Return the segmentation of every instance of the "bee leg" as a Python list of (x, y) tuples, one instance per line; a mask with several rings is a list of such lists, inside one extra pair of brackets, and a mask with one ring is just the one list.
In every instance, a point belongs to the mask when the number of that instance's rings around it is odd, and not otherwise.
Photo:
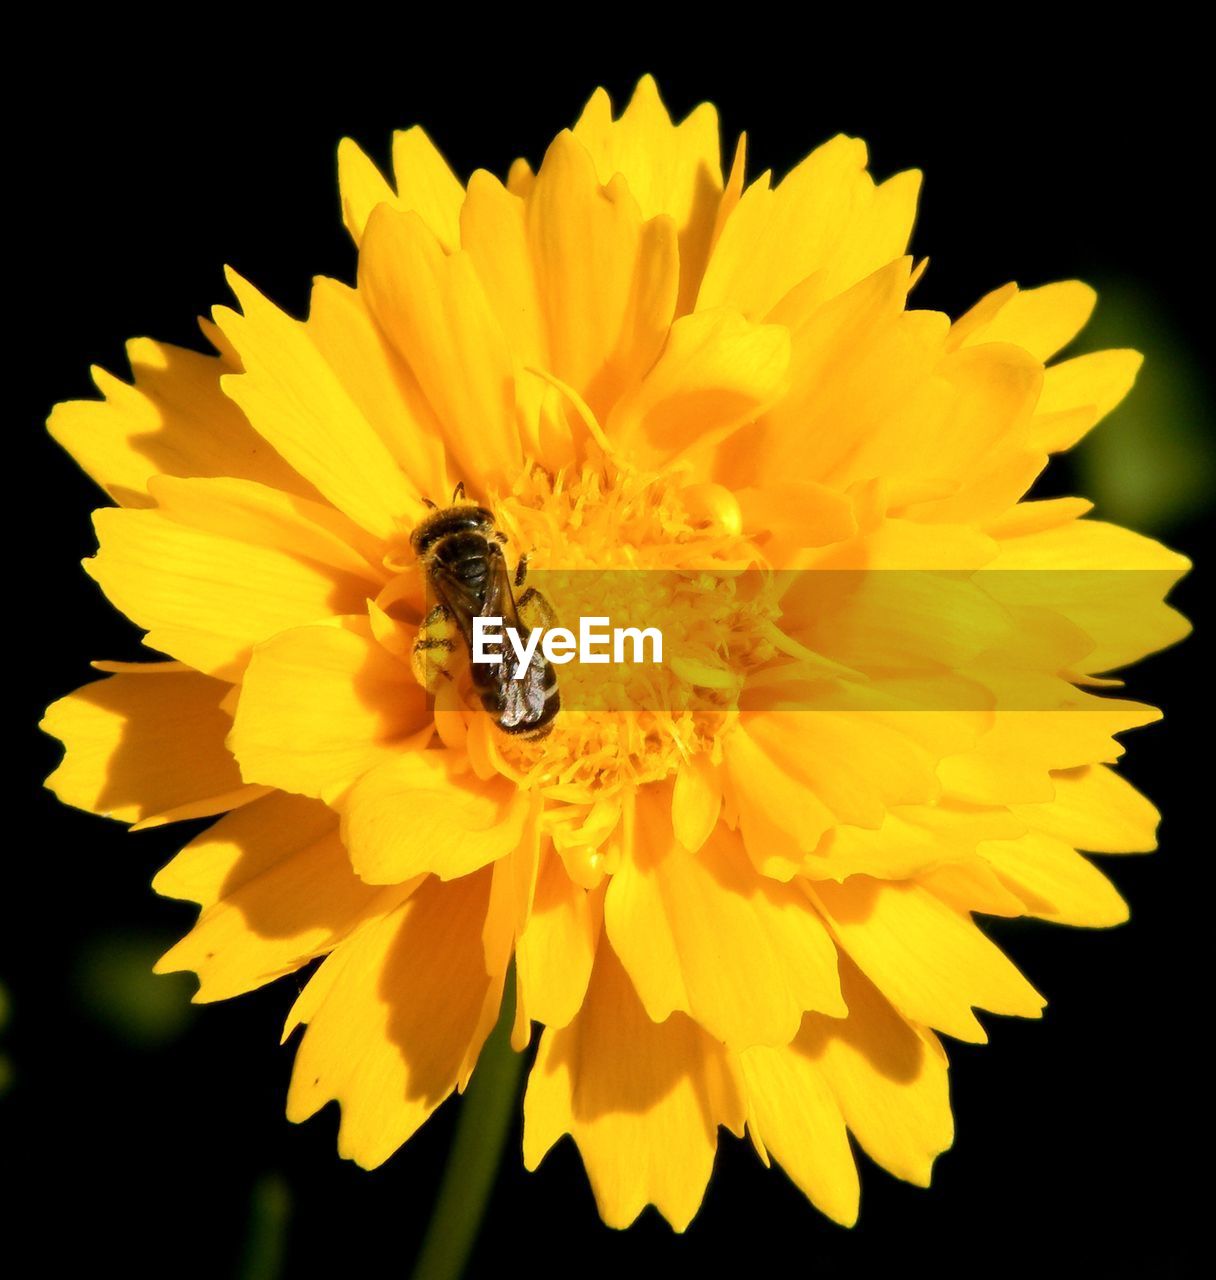
[(443, 680), (453, 678), (452, 667), (456, 654), (456, 627), (450, 611), (443, 604), (436, 604), (424, 618), (414, 642), (411, 654), (411, 664), (416, 680), (429, 692), (434, 692)]
[(526, 579), (528, 563), (529, 557), (531, 553), (525, 553), (520, 559), (517, 564), (513, 584), (516, 589), (522, 587)]

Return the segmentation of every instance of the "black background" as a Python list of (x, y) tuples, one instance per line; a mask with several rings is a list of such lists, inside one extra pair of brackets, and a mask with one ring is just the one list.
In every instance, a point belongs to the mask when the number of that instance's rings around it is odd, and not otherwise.
[[(11, 792), (1, 976), (13, 1004), (3, 1044), (15, 1081), (3, 1101), (6, 1163), (25, 1195), (0, 1197), (0, 1217), (29, 1197), (41, 1207), (36, 1268), (108, 1262), (127, 1275), (238, 1275), (257, 1187), (285, 1187), (289, 1205), (287, 1274), (407, 1274), (428, 1215), (456, 1109), (449, 1104), (381, 1171), (369, 1175), (336, 1158), (334, 1109), (300, 1128), (282, 1118), (291, 1054), (277, 1039), (297, 981), (193, 1012), (179, 1035), (151, 1039), (119, 1035), (93, 1008), (81, 970), (98, 939), (151, 939), (151, 955), (190, 925), (192, 909), (154, 898), (148, 881), (184, 838), (178, 829), (128, 836), (120, 826), (61, 808), (40, 786), (58, 750), (30, 728), (47, 702), (87, 678), (90, 657), (137, 657), (136, 638), (77, 566), (94, 549), (88, 515), (97, 494), (40, 427), (52, 402), (91, 394), (90, 362), (125, 375), (122, 341), (141, 334), (197, 345), (193, 317), (226, 298), (220, 267), (228, 261), (281, 304), (301, 312), (314, 273), (351, 278), (355, 257), (338, 218), (334, 147), (348, 133), (384, 163), (392, 128), (423, 122), (461, 177), (480, 165), (502, 174), (517, 153), (534, 162), (599, 82), (622, 104), (640, 72), (653, 69), (676, 115), (708, 97), (720, 105), (725, 139), (748, 129), (751, 172), (785, 169), (834, 131), (867, 137), (877, 175), (920, 166), (928, 175), (913, 249), (932, 260), (916, 302), (957, 313), (995, 285), (1071, 277), (1132, 280), (1206, 360), (1212, 248), (1205, 82), (1184, 34), (1145, 29), (1072, 45), (1022, 16), (999, 34), (966, 27), (896, 34), (877, 50), (879, 19), (851, 33), (717, 30), (706, 48), (650, 53), (643, 29), (626, 57), (599, 52), (591, 29), (622, 16), (581, 10), (575, 30), (510, 46), (457, 12), (441, 35), (334, 12), (332, 32), (251, 46), (243, 19), (176, 33), (114, 24), (9, 50), (26, 86), (8, 116), (8, 436), (21, 455), (9, 471), (11, 679), (20, 705), (12, 732), (20, 787)], [(823, 1220), (778, 1171), (764, 1171), (747, 1145), (725, 1136), (702, 1213), (682, 1238), (650, 1212), (627, 1234), (600, 1226), (575, 1150), (565, 1141), (533, 1176), (522, 1171), (516, 1131), (475, 1256), (473, 1275), (512, 1265), (537, 1275), (793, 1269), (795, 1274), (867, 1274), (930, 1266), (949, 1276), (1024, 1266), (1122, 1269), (1133, 1261), (1178, 1275), (1194, 1264), (1207, 1202), (1188, 1153), (1209, 1113), (1206, 866), (1211, 854), (1202, 634), (1132, 674), (1131, 693), (1164, 706), (1168, 723), (1131, 735), (1126, 771), (1166, 812), (1159, 854), (1105, 863), (1134, 910), (1130, 925), (1096, 933), (1014, 921), (990, 929), (1050, 1002), (1042, 1023), (989, 1018), (990, 1046), (950, 1045), (957, 1137), (927, 1193), (895, 1181), (862, 1158), (862, 1219), (851, 1232)], [(1205, 583), (1193, 574), (1174, 598), (1201, 625)], [(1172, 544), (1197, 555), (1205, 530), (1195, 518), (1167, 531)], [(1072, 491), (1068, 463), (1055, 465), (1043, 492)]]

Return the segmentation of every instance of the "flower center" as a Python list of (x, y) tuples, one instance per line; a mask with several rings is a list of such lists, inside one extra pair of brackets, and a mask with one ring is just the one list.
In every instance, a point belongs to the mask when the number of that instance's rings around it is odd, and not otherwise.
[(528, 555), (528, 585), (545, 595), (560, 625), (576, 630), (581, 617), (608, 617), (613, 626), (658, 627), (663, 635), (663, 663), (570, 664), (557, 669), (563, 708), (550, 735), (537, 741), (498, 737), (494, 751), (525, 786), (574, 803), (593, 803), (613, 797), (621, 788), (666, 778), (687, 758), (705, 751), (718, 757), (720, 738), (734, 722), (737, 693), (749, 671), (772, 659), (777, 608), (764, 576), (752, 570), (763, 559), (742, 532), (739, 506), (728, 490), (713, 484), (681, 485), (679, 477), (622, 471), (605, 458), (552, 476), (535, 467), (493, 505), (496, 519), (517, 550)]

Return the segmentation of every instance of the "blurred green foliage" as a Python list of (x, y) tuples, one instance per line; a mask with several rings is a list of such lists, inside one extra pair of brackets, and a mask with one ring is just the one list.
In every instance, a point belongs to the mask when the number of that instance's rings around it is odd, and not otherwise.
[(74, 989), (88, 1016), (136, 1048), (157, 1048), (175, 1039), (185, 1031), (196, 1011), (190, 1003), (193, 981), (184, 974), (154, 975), (151, 968), (171, 943), (157, 934), (104, 934), (83, 942), (76, 963)]
[(1081, 340), (1086, 351), (1125, 346), (1141, 351), (1146, 358), (1135, 385), (1123, 403), (1096, 427), (1074, 452), (1083, 494), (1096, 502), (1095, 516), (1161, 535), (1198, 515), (1209, 505), (1216, 476), (1216, 424), (1211, 389), (1197, 353), (1172, 325), (1150, 291), (1135, 282), (1093, 281), (1099, 293), (1097, 309)]
[(249, 1225), (243, 1261), (239, 1273), (241, 1280), (277, 1280), (282, 1275), (291, 1209), (290, 1188), (281, 1174), (266, 1174), (256, 1182), (251, 1193)]

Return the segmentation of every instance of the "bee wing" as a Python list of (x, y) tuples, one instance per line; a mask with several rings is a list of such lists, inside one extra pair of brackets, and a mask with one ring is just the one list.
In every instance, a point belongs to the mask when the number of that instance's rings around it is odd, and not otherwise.
[(500, 552), (492, 558), (489, 565), (489, 575), (484, 598), (480, 611), (487, 616), (503, 618), (503, 627), (514, 627), (522, 635), (526, 630), (520, 620), (519, 614), (512, 590), (510, 578), (505, 558)]
[(439, 602), (444, 605), (454, 620), (467, 646), (472, 648), (472, 621), (474, 617), (483, 614), (494, 615), (494, 611), (487, 608), (482, 593), (475, 584), (471, 584), (447, 571), (441, 563), (431, 566), (429, 581)]

